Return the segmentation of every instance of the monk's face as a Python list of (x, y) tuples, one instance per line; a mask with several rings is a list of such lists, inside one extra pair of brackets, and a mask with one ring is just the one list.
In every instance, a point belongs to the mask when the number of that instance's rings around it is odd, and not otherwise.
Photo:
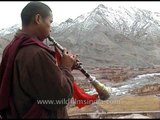
[(44, 18), (40, 16), (38, 17), (37, 18), (37, 27), (36, 27), (38, 34), (39, 39), (43, 41), (44, 39), (48, 37), (51, 31), (51, 24), (53, 21), (52, 13), (50, 11), (50, 15)]

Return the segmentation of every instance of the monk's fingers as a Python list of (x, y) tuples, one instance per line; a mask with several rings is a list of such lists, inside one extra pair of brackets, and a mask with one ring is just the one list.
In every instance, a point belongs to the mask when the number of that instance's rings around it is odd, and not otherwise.
[(64, 49), (63, 54), (67, 55), (71, 55), (71, 54), (65, 47)]
[(82, 62), (77, 62), (77, 65), (82, 65)]
[(77, 55), (73, 55), (73, 59), (74, 57), (78, 62), (79, 60), (78, 56), (79, 57), (78, 55)]

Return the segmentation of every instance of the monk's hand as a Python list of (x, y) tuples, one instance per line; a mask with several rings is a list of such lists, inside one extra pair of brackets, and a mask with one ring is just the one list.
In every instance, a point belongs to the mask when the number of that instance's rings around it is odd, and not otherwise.
[(77, 55), (72, 56), (76, 59), (76, 61), (72, 68), (73, 69), (77, 69), (77, 71), (80, 67), (81, 68), (82, 63), (80, 61), (78, 57), (78, 55)]
[(77, 59), (78, 58), (74, 55), (70, 53), (72, 52), (70, 52), (66, 49), (65, 48), (62, 54), (61, 65), (62, 67), (67, 68), (71, 71), (72, 71), (76, 63)]

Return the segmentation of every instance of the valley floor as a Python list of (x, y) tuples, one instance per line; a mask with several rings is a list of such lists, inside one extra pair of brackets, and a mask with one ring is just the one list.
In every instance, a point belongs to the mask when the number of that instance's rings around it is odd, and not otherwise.
[[(158, 117), (154, 115), (160, 115), (160, 86), (159, 81), (160, 83), (160, 78), (159, 74), (154, 76), (146, 76), (146, 78), (142, 77), (142, 81), (143, 80), (146, 85), (146, 87), (139, 84), (139, 85), (138, 92), (141, 94), (136, 94), (137, 90), (136, 92), (130, 92), (130, 94), (118, 95), (112, 95), (109, 99), (105, 101), (99, 100), (96, 102), (90, 105), (84, 107), (80, 109), (72, 104), (68, 105), (68, 113), (71, 118), (98, 118), (96, 115), (100, 115), (99, 116), (103, 114), (103, 117), (100, 118), (113, 118), (118, 115), (123, 117), (123, 116), (128, 114), (139, 113), (139, 118), (140, 116), (141, 115), (145, 115), (151, 118), (156, 118)], [(135, 69), (129, 68), (119, 68), (93, 69), (89, 69), (89, 72), (93, 75), (97, 77), (100, 82), (106, 84), (106, 83), (112, 87), (117, 87), (122, 86), (124, 82), (130, 81), (134, 81), (136, 79), (130, 79), (139, 75), (155, 73), (160, 73), (160, 67), (155, 67), (153, 68), (139, 68)], [(78, 79), (77, 82), (84, 90), (92, 88), (92, 86), (85, 80), (84, 79), (83, 75), (77, 72), (74, 72), (75, 77)], [(151, 80), (149, 84), (145, 83), (148, 79)], [(119, 77), (121, 76), (127, 76), (125, 77)], [(155, 83), (155, 81), (158, 82), (159, 83)], [(139, 89), (143, 88), (144, 89), (140, 90)], [(146, 116), (141, 116), (142, 117), (146, 118), (144, 117)], [(153, 80), (153, 84), (151, 84)], [(148, 86), (148, 84), (152, 85)], [(79, 80), (82, 79), (84, 80)], [(135, 90), (137, 89), (132, 89)]]
[[(106, 101), (97, 102), (87, 106), (80, 109), (77, 107), (72, 107), (68, 108), (68, 112), (70, 117), (72, 117), (76, 115), (83, 115), (88, 114), (93, 115), (92, 117), (99, 114), (100, 116), (102, 113), (104, 117), (104, 114), (107, 119), (107, 115), (112, 118), (119, 114), (121, 114), (118, 116), (124, 116), (124, 112), (125, 114), (128, 113), (129, 114), (133, 113), (137, 113), (141, 114), (148, 113), (147, 117), (148, 116), (152, 118), (156, 117), (153, 115), (149, 115), (150, 112), (154, 112), (155, 113), (159, 111), (159, 115), (160, 113), (160, 97), (159, 97), (155, 95), (136, 96), (131, 95), (133, 96), (123, 96), (113, 97), (110, 99)], [(84, 117), (85, 119), (85, 116)]]

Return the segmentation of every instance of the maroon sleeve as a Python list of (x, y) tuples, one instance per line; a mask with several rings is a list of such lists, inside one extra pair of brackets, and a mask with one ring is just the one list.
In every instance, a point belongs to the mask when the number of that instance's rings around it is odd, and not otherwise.
[(72, 98), (73, 90), (72, 81), (73, 83), (74, 79), (69, 69), (65, 68), (59, 68), (56, 64), (54, 57), (53, 57), (48, 53), (46, 51), (40, 50), (42, 51), (37, 52), (35, 56), (30, 60), (26, 66), (26, 67), (23, 72), (24, 73), (21, 77), (22, 79), (20, 82), (20, 83), (25, 91), (34, 99), (38, 101), (41, 100), (45, 101), (49, 101), (52, 103), (47, 103), (41, 105), (44, 107), (50, 110), (54, 109), (55, 107), (59, 107), (66, 106), (69, 100)]

